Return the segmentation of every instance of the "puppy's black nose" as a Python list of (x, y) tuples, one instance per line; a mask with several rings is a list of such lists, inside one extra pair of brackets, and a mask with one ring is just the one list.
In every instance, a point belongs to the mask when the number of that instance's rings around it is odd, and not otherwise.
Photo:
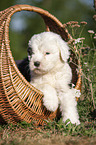
[(34, 62), (34, 66), (39, 67), (40, 66), (40, 62), (39, 61), (35, 61), (37, 62)]

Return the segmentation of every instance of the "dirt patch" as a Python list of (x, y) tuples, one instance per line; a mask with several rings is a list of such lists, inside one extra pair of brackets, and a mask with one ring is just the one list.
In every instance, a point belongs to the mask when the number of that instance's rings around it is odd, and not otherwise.
[(6, 129), (1, 131), (0, 134), (0, 145), (46, 145), (44, 144), (49, 145), (60, 145), (58, 144), (63, 145), (96, 145), (96, 136), (88, 137), (72, 136), (69, 135), (67, 136), (66, 137), (64, 133), (60, 134), (51, 134), (51, 133), (47, 131), (43, 131), (41, 132), (40, 130), (28, 129), (30, 128), (26, 129), (24, 129), (20, 128), (22, 129), (18, 129), (12, 130), (10, 132), (10, 129)]

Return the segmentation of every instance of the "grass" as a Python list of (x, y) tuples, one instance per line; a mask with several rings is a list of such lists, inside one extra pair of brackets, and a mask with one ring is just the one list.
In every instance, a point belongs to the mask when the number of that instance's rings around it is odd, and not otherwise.
[(40, 128), (35, 127), (31, 124), (25, 123), (27, 122), (22, 122), (22, 123), (15, 125), (10, 124), (8, 125), (4, 125), (0, 127), (0, 144), (3, 145), (19, 145), (36, 144), (40, 145), (47, 144), (58, 144), (60, 143), (62, 145), (66, 144), (67, 145), (72, 145), (74, 144), (79, 145), (85, 142), (86, 145), (89, 143), (93, 145), (95, 145), (96, 141), (96, 128), (95, 123), (87, 124), (82, 124), (78, 126), (70, 124), (66, 126), (67, 125), (62, 122), (62, 118), (59, 122), (53, 121), (54, 122), (49, 122), (47, 125)]
[[(96, 143), (96, 88), (96, 48), (95, 44), (96, 38), (95, 40), (96, 34), (90, 30), (89, 33), (92, 45), (88, 46), (84, 44), (84, 37), (82, 40), (81, 35), (81, 33), (84, 28), (86, 24), (86, 22), (82, 22), (79, 26), (78, 23), (71, 22), (65, 26), (69, 27), (68, 28), (73, 37), (72, 43), (71, 46), (72, 51), (74, 51), (73, 49), (73, 45), (75, 45), (76, 51), (74, 52), (77, 58), (80, 61), (80, 65), (78, 66), (78, 70), (81, 66), (82, 68), (82, 83), (81, 96), (78, 101), (78, 110), (80, 118), (81, 124), (77, 126), (72, 124), (71, 123), (67, 125), (68, 119), (65, 124), (62, 122), (62, 118), (58, 121), (49, 122), (48, 121), (46, 126), (40, 127), (33, 126), (33, 123), (29, 124), (25, 122), (19, 123), (16, 125), (11, 124), (3, 125), (0, 126), (0, 144), (3, 145), (26, 145), (30, 144), (43, 145), (48, 144), (53, 145), (51, 144), (57, 145), (59, 144), (64, 145), (88, 145), (90, 144), (95, 145)], [(81, 32), (80, 30), (79, 33), (77, 28), (81, 28)]]

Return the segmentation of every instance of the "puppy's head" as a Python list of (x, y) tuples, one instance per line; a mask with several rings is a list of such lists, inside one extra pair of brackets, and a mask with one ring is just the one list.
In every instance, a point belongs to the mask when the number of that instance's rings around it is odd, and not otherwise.
[(43, 74), (48, 72), (52, 69), (59, 63), (63, 62), (67, 62), (67, 60), (69, 57), (69, 48), (64, 40), (62, 40), (62, 39), (59, 35), (52, 32), (44, 32), (33, 36), (30, 40), (28, 46), (29, 46), (28, 48), (28, 52), (29, 64), (30, 70), (31, 70), (38, 74)]

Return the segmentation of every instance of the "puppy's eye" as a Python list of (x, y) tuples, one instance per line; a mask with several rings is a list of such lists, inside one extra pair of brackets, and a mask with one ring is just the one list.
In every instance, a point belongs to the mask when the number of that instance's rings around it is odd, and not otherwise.
[(51, 53), (47, 52), (46, 51), (46, 55), (49, 55)]
[(33, 54), (32, 49), (31, 47), (28, 47), (27, 51), (29, 55), (32, 55)]

